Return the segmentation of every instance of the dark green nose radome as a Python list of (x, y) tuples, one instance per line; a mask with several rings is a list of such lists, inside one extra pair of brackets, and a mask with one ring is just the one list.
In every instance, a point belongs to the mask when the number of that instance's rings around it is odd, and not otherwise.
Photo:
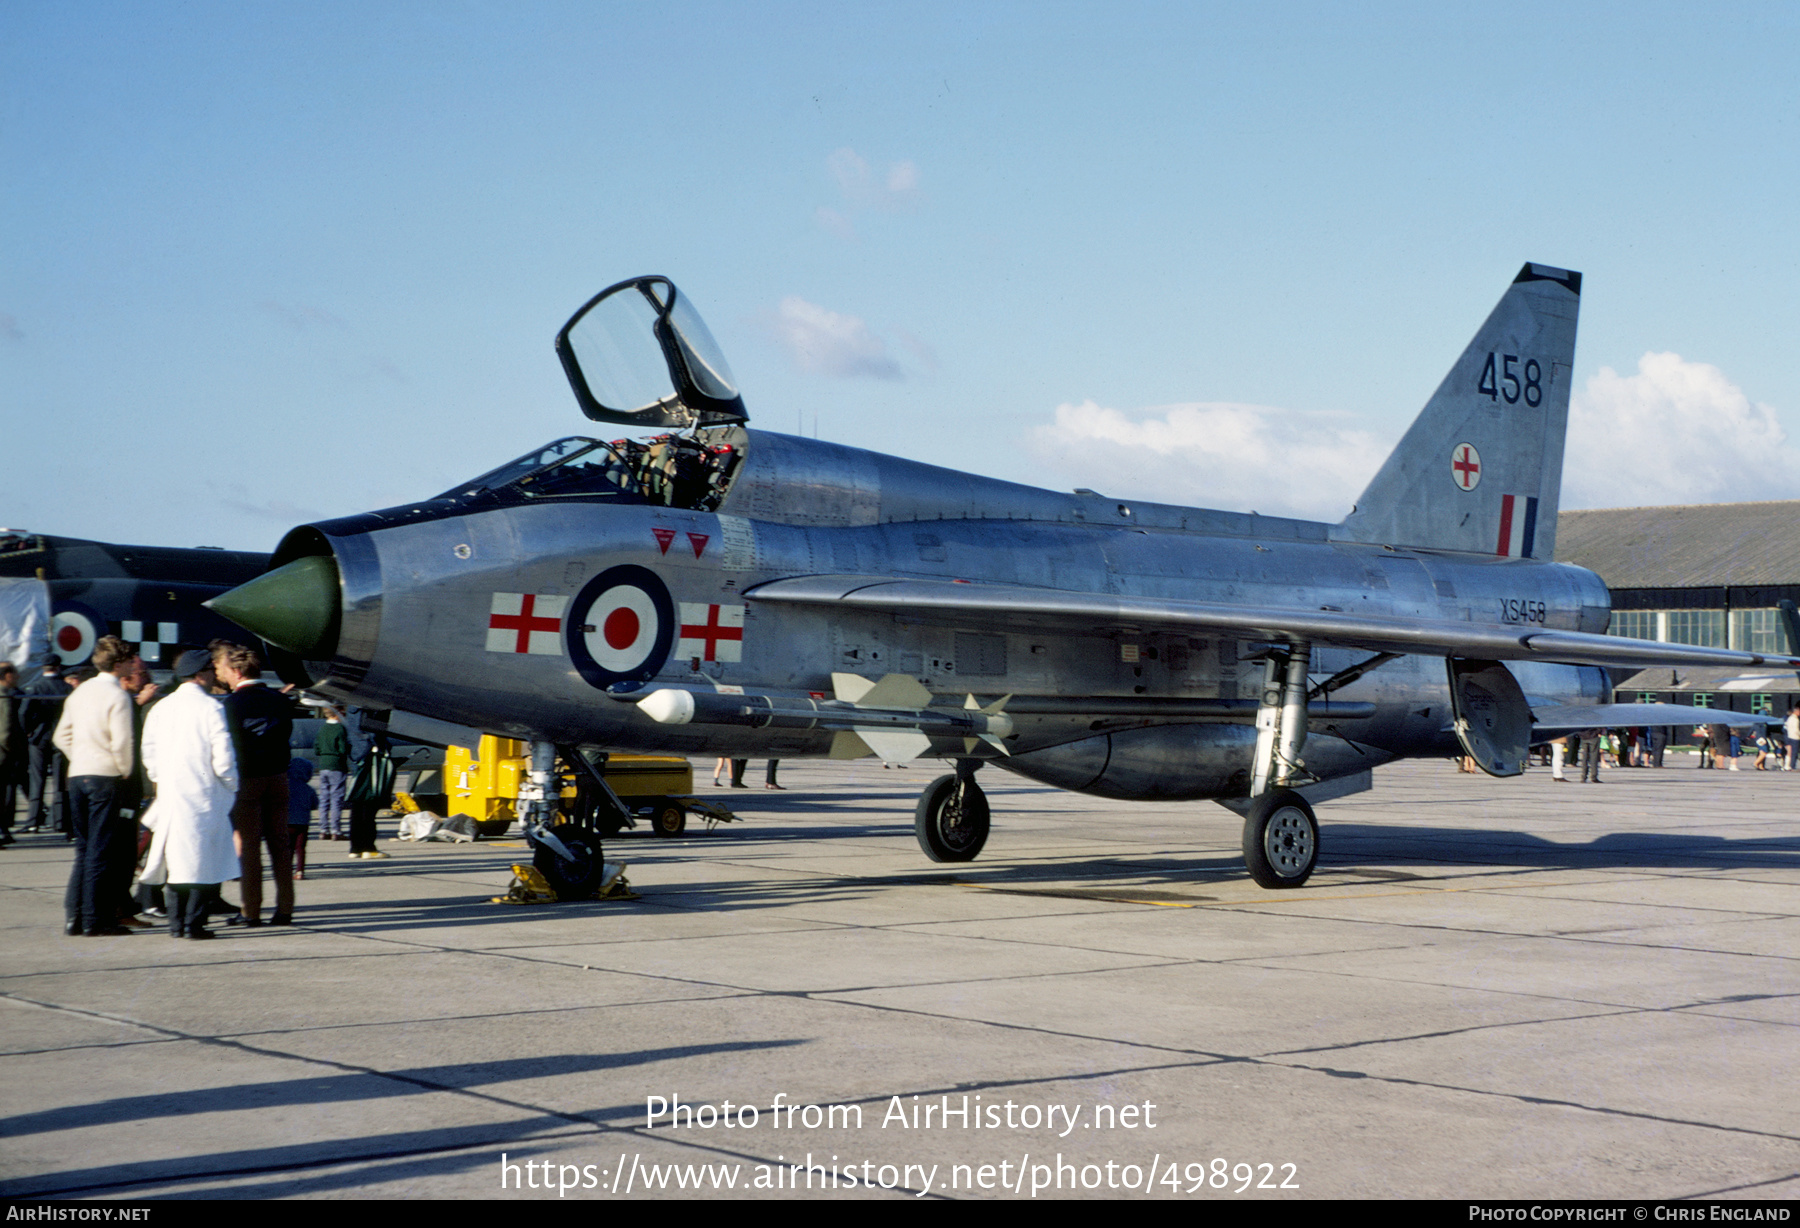
[(335, 655), (339, 631), (341, 602), (339, 572), (333, 559), (323, 556), (308, 556), (296, 560), (204, 603), (211, 609), (280, 648), (310, 660), (325, 660)]

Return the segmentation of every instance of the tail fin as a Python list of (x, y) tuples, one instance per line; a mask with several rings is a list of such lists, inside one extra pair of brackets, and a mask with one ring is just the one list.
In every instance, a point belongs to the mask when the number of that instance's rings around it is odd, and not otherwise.
[(1545, 559), (1553, 558), (1581, 280), (1581, 274), (1528, 262), (1338, 529), (1338, 536), (1349, 540)]

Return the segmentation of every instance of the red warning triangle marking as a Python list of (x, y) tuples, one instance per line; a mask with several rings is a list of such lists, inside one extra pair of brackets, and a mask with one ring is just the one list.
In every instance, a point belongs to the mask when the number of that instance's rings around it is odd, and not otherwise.
[(691, 532), (687, 532), (687, 536), (694, 550), (695, 558), (700, 558), (709, 539), (709, 535)]
[(675, 530), (664, 528), (652, 528), (652, 532), (659, 544), (661, 553), (666, 554), (675, 536)]

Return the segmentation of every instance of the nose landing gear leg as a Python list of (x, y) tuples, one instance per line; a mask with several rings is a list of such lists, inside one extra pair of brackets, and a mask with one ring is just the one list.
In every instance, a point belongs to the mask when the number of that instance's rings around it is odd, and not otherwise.
[(531, 766), (526, 781), (520, 785), (518, 804), (527, 841), (534, 849), (533, 864), (562, 900), (589, 899), (601, 893), (623, 874), (624, 865), (604, 862), (600, 833), (575, 823), (559, 821), (560, 776), (556, 769), (556, 747), (550, 742), (531, 742)]

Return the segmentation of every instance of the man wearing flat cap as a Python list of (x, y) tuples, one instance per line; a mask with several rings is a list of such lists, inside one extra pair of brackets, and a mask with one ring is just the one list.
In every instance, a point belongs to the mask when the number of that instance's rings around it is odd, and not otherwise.
[(156, 787), (156, 797), (145, 818), (155, 833), (144, 875), (145, 882), (166, 881), (165, 897), (171, 937), (197, 939), (213, 938), (203, 922), (221, 883), (240, 873), (230, 814), (240, 785), (236, 757), (222, 704), (209, 693), (216, 677), (209, 653), (196, 650), (183, 653), (176, 661), (177, 690), (151, 709), (145, 723), (142, 746), (144, 767)]

